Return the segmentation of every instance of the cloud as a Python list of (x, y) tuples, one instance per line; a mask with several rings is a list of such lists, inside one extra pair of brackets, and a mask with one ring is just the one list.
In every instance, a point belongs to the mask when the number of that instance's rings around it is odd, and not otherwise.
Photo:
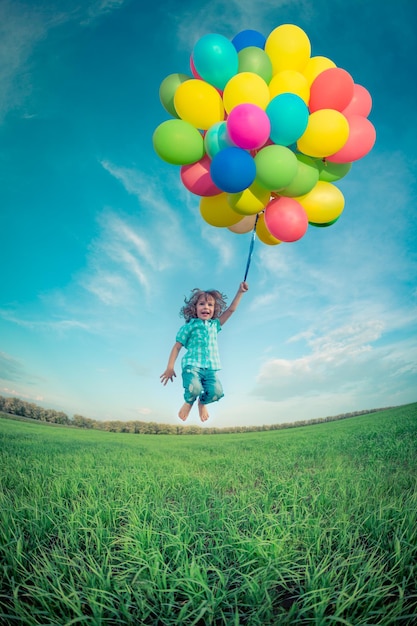
[(24, 319), (8, 309), (0, 309), (0, 314), (1, 318), (18, 326), (32, 330), (46, 331), (63, 332), (70, 330), (88, 330), (89, 328), (88, 324), (79, 320), (66, 318), (66, 319), (39, 320), (33, 319)]
[[(32, 375), (27, 369), (23, 362), (10, 355), (0, 351), (0, 379), (4, 381), (17, 382), (17, 383), (24, 382), (28, 384), (34, 384), (40, 381), (40, 377)], [(14, 392), (13, 391), (6, 387), (2, 390), (10, 394)]]
[(386, 397), (396, 393), (410, 382), (410, 377), (416, 379), (417, 369), (417, 341), (383, 343), (383, 338), (388, 329), (380, 319), (371, 319), (363, 321), (358, 320), (335, 329), (326, 334), (310, 333), (299, 336), (304, 338), (309, 351), (300, 357), (292, 359), (277, 358), (269, 359), (262, 365), (252, 393), (269, 401), (281, 402), (293, 398), (309, 397), (324, 394), (336, 395), (341, 393), (366, 394), (368, 388)]

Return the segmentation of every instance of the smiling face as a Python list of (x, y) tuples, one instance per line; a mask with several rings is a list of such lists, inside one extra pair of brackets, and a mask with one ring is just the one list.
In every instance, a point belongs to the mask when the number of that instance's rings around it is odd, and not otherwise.
[(212, 319), (214, 314), (215, 305), (215, 301), (213, 297), (207, 294), (201, 294), (198, 299), (196, 304), (196, 308), (197, 318), (203, 320)]

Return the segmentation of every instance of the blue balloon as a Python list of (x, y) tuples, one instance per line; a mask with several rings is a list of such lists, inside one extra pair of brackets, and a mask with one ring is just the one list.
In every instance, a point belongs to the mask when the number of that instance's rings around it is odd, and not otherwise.
[(271, 100), (266, 109), (271, 125), (270, 138), (276, 145), (289, 146), (297, 141), (307, 128), (309, 113), (308, 107), (302, 98), (295, 94), (287, 92), (277, 95)]
[(265, 36), (255, 30), (248, 29), (240, 32), (232, 39), (232, 42), (238, 52), (242, 49), (246, 47), (253, 46), (258, 47), (264, 50), (266, 40)]
[(236, 49), (230, 40), (219, 34), (207, 34), (198, 40), (193, 49), (192, 59), (196, 70), (199, 76), (208, 83), (219, 89), (223, 90), (226, 84), (238, 71), (238, 57)]
[(222, 149), (213, 157), (210, 168), (210, 174), (213, 181), (216, 186), (223, 191), (229, 193), (237, 193), (244, 190), (252, 184), (256, 176), (256, 166), (253, 158), (250, 153), (238, 147), (230, 147)]

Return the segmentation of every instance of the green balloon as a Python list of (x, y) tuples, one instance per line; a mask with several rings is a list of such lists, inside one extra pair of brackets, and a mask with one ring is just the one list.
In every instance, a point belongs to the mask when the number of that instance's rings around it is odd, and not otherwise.
[(309, 222), (310, 225), (316, 227), (322, 228), (324, 227), (328, 227), (332, 225), (337, 222), (340, 216), (339, 216), (336, 218), (328, 222), (323, 223), (319, 223)]
[(180, 73), (175, 73), (167, 76), (162, 82), (159, 89), (159, 94), (160, 100), (166, 111), (176, 118), (179, 118), (174, 105), (174, 99), (175, 93), (179, 85), (186, 81), (191, 79), (191, 77), (187, 75)]
[(297, 172), (289, 185), (280, 190), (280, 195), (291, 197), (296, 197), (304, 195), (311, 191), (318, 181), (319, 179), (319, 170), (315, 159), (303, 154), (295, 154), (298, 164)]
[(330, 162), (325, 159), (315, 159), (317, 165), (319, 170), (319, 180), (327, 182), (333, 182), (338, 180), (344, 177), (350, 170), (352, 166), (352, 163), (336, 163)]
[(248, 46), (238, 52), (238, 72), (252, 72), (262, 77), (268, 85), (273, 75), (272, 63), (266, 52), (261, 48), (253, 46)]
[(190, 164), (200, 160), (205, 154), (203, 137), (196, 127), (183, 120), (177, 119), (162, 122), (155, 130), (153, 134), (153, 145), (156, 152), (161, 159), (175, 165), (181, 165)]
[(278, 191), (291, 183), (297, 172), (298, 166), (298, 162), (296, 156), (289, 148), (278, 145), (270, 145), (261, 149), (254, 158), (256, 166), (256, 182), (261, 186), (272, 191)]

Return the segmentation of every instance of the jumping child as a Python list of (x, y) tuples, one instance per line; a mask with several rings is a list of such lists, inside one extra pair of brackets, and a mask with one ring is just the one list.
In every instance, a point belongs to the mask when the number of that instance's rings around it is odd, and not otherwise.
[(193, 289), (189, 298), (184, 300), (185, 304), (180, 311), (186, 322), (179, 330), (176, 337), (176, 341), (170, 353), (167, 368), (160, 377), (161, 382), (165, 385), (176, 376), (174, 369), (176, 360), (181, 349), (185, 347), (187, 351), (182, 359), (182, 376), (185, 402), (177, 415), (185, 422), (197, 397), (200, 420), (205, 423), (209, 416), (206, 405), (212, 402), (220, 400), (224, 395), (222, 386), (218, 376), (220, 365), (217, 336), (223, 325), (237, 308), (243, 295), (248, 289), (247, 282), (242, 282), (231, 304), (227, 308), (225, 295), (216, 290), (201, 291), (197, 288)]

